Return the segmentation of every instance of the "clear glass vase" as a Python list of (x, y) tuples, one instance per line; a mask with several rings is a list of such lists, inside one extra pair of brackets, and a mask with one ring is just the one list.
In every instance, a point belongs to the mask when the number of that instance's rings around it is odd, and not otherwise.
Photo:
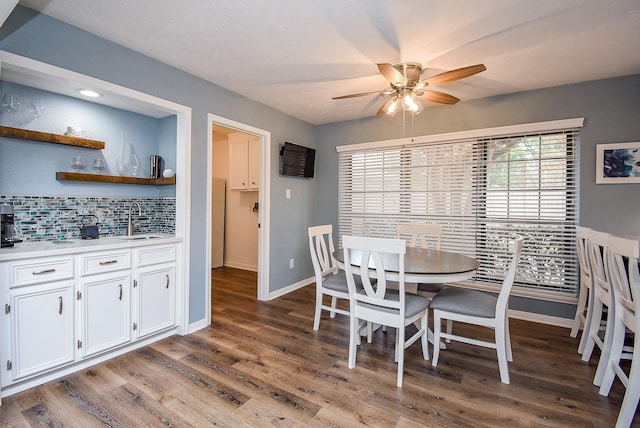
[(118, 173), (122, 176), (128, 176), (133, 177), (137, 176), (140, 170), (140, 163), (138, 158), (131, 144), (126, 143), (123, 135), (123, 140), (122, 149), (120, 153), (118, 158), (117, 167)]

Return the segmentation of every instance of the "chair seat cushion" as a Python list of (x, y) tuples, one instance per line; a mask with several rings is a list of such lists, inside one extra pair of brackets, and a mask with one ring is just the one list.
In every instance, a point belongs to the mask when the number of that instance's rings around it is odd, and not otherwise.
[[(324, 277), (323, 283), (323, 287), (329, 289), (343, 292), (348, 293), (348, 288), (346, 275), (344, 271), (340, 271), (335, 274), (330, 274)], [(355, 284), (357, 289), (362, 288), (362, 282), (359, 276), (354, 275)]]
[(496, 311), (497, 297), (484, 292), (453, 286), (446, 287), (434, 297), (431, 302), (431, 308), (455, 313), (481, 317), (486, 318), (494, 318)]
[[(405, 317), (411, 317), (419, 313), (424, 311), (429, 307), (430, 303), (429, 299), (415, 294), (405, 293)], [(357, 304), (364, 307), (369, 307), (381, 311), (392, 313), (397, 313), (398, 311), (394, 309), (379, 306), (367, 303), (359, 302)], [(399, 292), (396, 290), (387, 290), (385, 296), (387, 300), (399, 301)], [(357, 292), (361, 294), (367, 294), (363, 289)]]
[(444, 289), (445, 288), (444, 284), (436, 283), (418, 283), (417, 287), (417, 291), (428, 292), (438, 292)]

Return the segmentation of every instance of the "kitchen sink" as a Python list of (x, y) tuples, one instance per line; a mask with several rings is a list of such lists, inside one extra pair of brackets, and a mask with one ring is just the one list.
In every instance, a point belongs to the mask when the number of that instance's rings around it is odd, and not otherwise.
[(141, 235), (123, 236), (119, 236), (116, 238), (123, 240), (145, 240), (152, 239), (164, 238), (168, 237), (164, 235), (152, 234), (143, 235), (145, 234)]

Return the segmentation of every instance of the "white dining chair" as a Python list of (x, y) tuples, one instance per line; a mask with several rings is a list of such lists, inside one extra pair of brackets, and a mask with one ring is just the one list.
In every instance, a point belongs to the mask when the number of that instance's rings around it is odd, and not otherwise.
[[(396, 225), (396, 238), (407, 240), (409, 246), (427, 249), (441, 250), (441, 239), (443, 232), (443, 225), (432, 223), (401, 223)], [(444, 285), (440, 283), (418, 283), (416, 286), (416, 293), (430, 299), (438, 292), (444, 288)]]
[[(443, 225), (434, 223), (401, 223), (396, 225), (396, 238), (407, 240), (408, 246), (419, 248), (441, 250), (441, 240), (443, 232)], [(415, 293), (431, 300), (436, 294), (444, 289), (445, 285), (441, 283), (419, 283), (415, 284), (411, 284), (411, 290), (415, 290)], [(433, 332), (429, 328), (428, 333), (428, 339), (435, 344), (433, 336)], [(452, 333), (452, 321), (447, 321), (447, 332)], [(447, 346), (442, 343), (440, 345), (443, 349)], [(405, 283), (405, 288), (409, 288), (407, 283)]]
[(583, 361), (588, 362), (596, 345), (600, 350), (600, 355), (598, 365), (594, 379), (594, 385), (601, 386), (610, 347), (611, 334), (610, 329), (611, 324), (607, 321), (604, 331), (604, 339), (601, 335), (601, 322), (603, 313), (607, 311), (607, 319), (613, 319), (615, 310), (609, 277), (606, 269), (604, 256), (612, 236), (608, 233), (597, 231), (591, 231), (586, 247), (593, 279), (593, 288), (594, 296), (588, 331), (582, 356)]
[[(313, 329), (317, 331), (319, 327), (322, 309), (330, 312), (330, 317), (334, 319), (336, 313), (349, 316), (349, 310), (338, 308), (338, 299), (344, 299), (347, 303), (349, 299), (349, 292), (345, 272), (339, 269), (333, 256), (334, 248), (332, 229), (332, 224), (309, 227), (308, 232), (310, 253), (315, 274), (316, 290), (316, 300), (314, 322)], [(330, 306), (324, 305), (323, 300), (325, 295), (330, 296), (331, 302)], [(360, 284), (360, 279), (356, 278), (357, 283)]]
[[(640, 275), (639, 271), (640, 253), (640, 241), (611, 235), (605, 257), (605, 262), (614, 300), (614, 315), (609, 320), (611, 338), (607, 361), (604, 365), (604, 371), (599, 393), (604, 396), (608, 396), (616, 376), (620, 379), (626, 389), (624, 397), (615, 427), (629, 427), (633, 420), (640, 397), (640, 325)], [(631, 359), (631, 365), (628, 376), (619, 363), (623, 359)], [(634, 334), (633, 347), (624, 347), (627, 332)]]
[[(420, 338), (422, 350), (424, 360), (429, 360), (427, 336), (429, 299), (405, 292), (404, 256), (406, 252), (406, 244), (404, 240), (394, 239), (342, 236), (342, 242), (344, 251), (345, 265), (350, 297), (350, 335), (348, 368), (355, 368), (357, 345), (360, 339), (360, 331), (365, 327), (365, 323), (373, 323), (396, 328), (395, 359), (398, 365), (397, 378), (397, 387), (403, 387), (404, 350)], [(405, 341), (405, 327), (419, 320), (420, 324), (418, 331)], [(387, 289), (387, 283), (391, 275), (397, 276), (398, 290)], [(361, 279), (362, 289), (357, 288), (356, 278), (358, 274)], [(377, 280), (372, 282), (370, 275)]]
[(594, 295), (592, 274), (586, 247), (592, 229), (586, 227), (576, 226), (576, 247), (579, 265), (579, 294), (575, 317), (570, 334), (571, 337), (577, 337), (578, 332), (582, 330), (582, 334), (578, 349), (578, 353), (583, 353), (589, 329), (589, 323), (591, 319), (591, 312), (593, 308)]
[[(434, 313), (434, 338), (437, 344), (441, 337), (474, 345), (496, 349), (501, 381), (506, 384), (510, 383), (508, 360), (513, 362), (509, 330), (508, 303), (509, 297), (514, 281), (518, 262), (522, 249), (523, 238), (517, 235), (512, 245), (513, 245), (511, 261), (499, 293), (497, 297), (489, 293), (458, 287), (448, 287), (434, 297), (430, 303)], [(477, 325), (493, 329), (495, 334), (495, 341), (486, 341), (441, 331), (441, 323), (443, 319)], [(434, 346), (432, 366), (437, 367), (440, 350), (438, 346)]]

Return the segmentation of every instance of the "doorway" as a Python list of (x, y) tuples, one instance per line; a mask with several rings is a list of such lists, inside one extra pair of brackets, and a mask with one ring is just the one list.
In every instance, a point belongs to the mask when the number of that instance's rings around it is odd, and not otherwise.
[[(270, 132), (214, 115), (208, 114), (208, 156), (207, 177), (208, 181), (207, 190), (207, 228), (206, 232), (207, 246), (206, 258), (209, 272), (212, 266), (212, 225), (213, 209), (212, 184), (214, 176), (214, 162), (213, 158), (214, 148), (214, 130), (225, 130), (222, 132), (240, 134), (257, 139), (259, 147), (259, 181), (258, 190), (246, 192), (247, 195), (254, 194), (244, 199), (253, 197), (251, 210), (256, 209), (258, 234), (257, 239), (257, 276), (258, 280), (257, 293), (258, 300), (267, 301), (269, 293), (268, 287), (269, 233), (269, 218), (270, 208), (269, 204), (270, 180), (270, 147), (271, 143)], [(210, 287), (208, 287), (207, 306), (211, 303)], [(211, 309), (209, 306), (207, 313), (210, 318)], [(255, 206), (255, 199), (257, 195), (257, 206)]]
[(259, 204), (259, 140), (257, 136), (214, 124), (213, 129), (212, 173), (212, 232), (211, 237), (212, 255), (211, 262), (214, 269), (223, 266), (258, 272), (258, 226)]

